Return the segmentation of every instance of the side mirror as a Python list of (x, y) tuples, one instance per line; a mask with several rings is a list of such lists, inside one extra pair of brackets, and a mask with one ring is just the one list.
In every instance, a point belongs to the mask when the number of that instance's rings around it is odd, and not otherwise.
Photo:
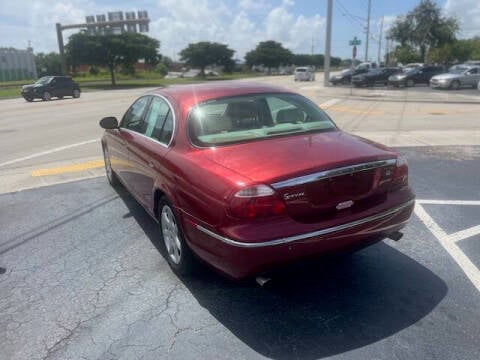
[(99, 123), (100, 126), (105, 129), (117, 129), (119, 125), (116, 117), (106, 117), (102, 119), (101, 119)]

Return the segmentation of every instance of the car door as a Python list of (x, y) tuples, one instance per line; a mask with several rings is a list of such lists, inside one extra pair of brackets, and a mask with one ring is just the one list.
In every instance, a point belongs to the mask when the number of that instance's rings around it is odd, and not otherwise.
[(466, 73), (465, 80), (465, 85), (468, 85), (473, 87), (477, 85), (480, 78), (479, 69), (480, 68), (472, 68)]
[(112, 130), (111, 135), (107, 139), (108, 150), (113, 170), (131, 192), (133, 192), (132, 177), (133, 168), (130, 159), (129, 149), (136, 133), (142, 133), (145, 126), (144, 116), (147, 110), (150, 100), (150, 96), (142, 96), (134, 102), (123, 116), (118, 129)]
[(129, 143), (129, 161), (132, 166), (131, 181), (134, 191), (139, 202), (148, 210), (153, 212), (154, 198), (154, 185), (157, 178), (162, 176), (164, 169), (162, 161), (169, 150), (169, 145), (173, 134), (174, 118), (173, 111), (167, 100), (159, 96), (153, 96), (145, 115), (145, 126), (142, 132), (135, 133)]

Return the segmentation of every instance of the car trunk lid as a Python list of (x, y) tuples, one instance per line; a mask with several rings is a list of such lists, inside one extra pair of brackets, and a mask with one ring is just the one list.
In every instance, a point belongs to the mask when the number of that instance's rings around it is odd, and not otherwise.
[(211, 160), (223, 166), (248, 177), (255, 183), (267, 184), (273, 187), (285, 202), (288, 213), (294, 219), (304, 222), (312, 222), (371, 207), (385, 200), (395, 165), (397, 154), (382, 145), (339, 131), (274, 138), (266, 140), (210, 149), (206, 154)]

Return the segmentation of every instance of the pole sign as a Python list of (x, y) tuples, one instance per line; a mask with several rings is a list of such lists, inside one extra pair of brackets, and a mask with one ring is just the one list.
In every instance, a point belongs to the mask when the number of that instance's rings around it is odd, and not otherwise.
[(349, 45), (354, 47), (352, 49), (352, 53), (351, 68), (353, 69), (355, 61), (357, 54), (357, 46), (361, 45), (361, 40), (359, 39), (355, 36), (354, 39), (349, 41)]
[(357, 38), (355, 35), (354, 39), (349, 41), (349, 45), (352, 46), (356, 46), (361, 45), (361, 41), (362, 40), (358, 39)]

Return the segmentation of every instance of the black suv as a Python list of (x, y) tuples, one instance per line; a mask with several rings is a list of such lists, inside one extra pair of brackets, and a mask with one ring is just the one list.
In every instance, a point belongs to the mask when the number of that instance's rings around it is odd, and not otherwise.
[(66, 76), (47, 76), (41, 78), (33, 84), (29, 85), (25, 85), (22, 87), (21, 94), (27, 101), (31, 102), (36, 98), (40, 98), (48, 102), (53, 96), (61, 99), (65, 96), (71, 96), (74, 98), (80, 98), (80, 88), (78, 84), (71, 79), (73, 78)]

